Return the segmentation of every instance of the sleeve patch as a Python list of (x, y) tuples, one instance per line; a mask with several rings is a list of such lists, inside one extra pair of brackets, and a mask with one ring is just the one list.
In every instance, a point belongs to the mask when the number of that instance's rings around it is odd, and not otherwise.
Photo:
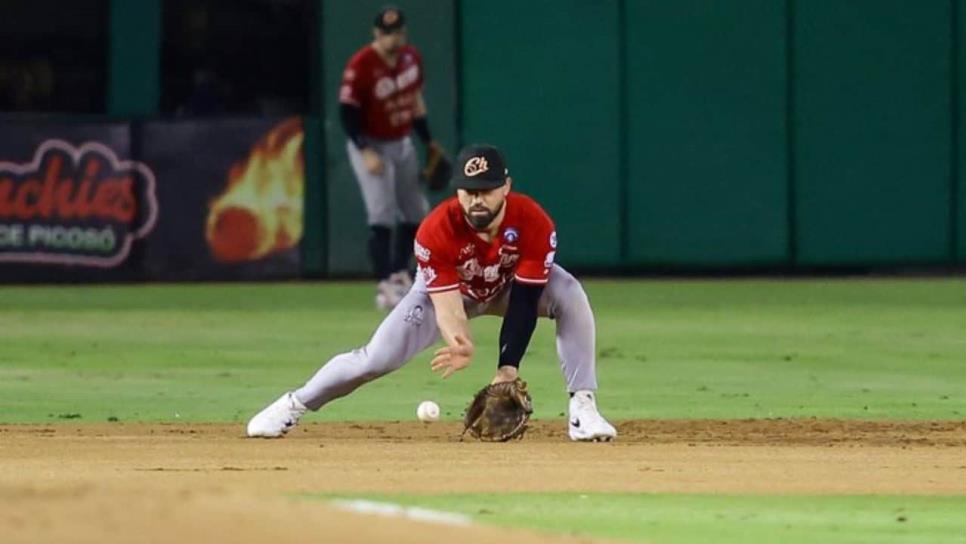
[(429, 261), (431, 257), (431, 251), (419, 243), (418, 240), (414, 240), (414, 253), (417, 259), (423, 261)]
[(431, 286), (433, 282), (437, 279), (438, 275), (434, 267), (426, 266), (420, 266), (419, 268), (425, 282), (427, 286)]

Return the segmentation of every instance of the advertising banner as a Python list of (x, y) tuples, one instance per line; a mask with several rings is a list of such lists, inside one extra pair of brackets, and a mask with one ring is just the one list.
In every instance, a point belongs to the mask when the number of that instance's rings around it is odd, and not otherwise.
[(144, 272), (148, 278), (164, 280), (289, 278), (298, 276), (303, 222), (304, 169), (303, 148), (304, 133), (301, 118), (293, 117), (286, 119), (271, 118), (157, 122), (146, 123), (141, 130), (141, 156), (157, 175), (158, 198), (163, 210), (148, 240), (144, 257)]
[(125, 124), (73, 124), (6, 122), (0, 125), (0, 280), (39, 281), (59, 279), (119, 280), (138, 277), (138, 253), (140, 246), (156, 225), (159, 211), (154, 172), (144, 163), (131, 159), (129, 127)]
[(0, 124), (0, 281), (235, 280), (253, 280), (298, 277), (303, 223), (304, 168), (302, 119), (295, 117), (285, 119), (273, 118), (169, 121), (139, 124), (111, 123), (78, 124), (37, 121)]

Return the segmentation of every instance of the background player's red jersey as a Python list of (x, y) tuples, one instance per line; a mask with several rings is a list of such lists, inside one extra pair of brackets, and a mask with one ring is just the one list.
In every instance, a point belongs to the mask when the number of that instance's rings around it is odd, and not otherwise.
[(350, 59), (344, 72), (340, 92), (340, 102), (357, 106), (363, 110), (363, 134), (374, 138), (390, 140), (402, 138), (408, 135), (411, 129), (417, 98), (423, 86), (423, 70), (421, 58), (417, 50), (408, 44), (399, 49), (396, 66), (390, 67), (371, 45), (366, 45)]
[(501, 292), (512, 278), (523, 283), (543, 284), (548, 281), (555, 255), (557, 242), (554, 224), (546, 212), (530, 197), (516, 193), (509, 193), (505, 201), (506, 213), (497, 235), (490, 244), (482, 240), (467, 222), (458, 200), (454, 197), (443, 202), (428, 215), (418, 230), (414, 249), (420, 271), (430, 293), (459, 289), (466, 295), (479, 301), (487, 301)]

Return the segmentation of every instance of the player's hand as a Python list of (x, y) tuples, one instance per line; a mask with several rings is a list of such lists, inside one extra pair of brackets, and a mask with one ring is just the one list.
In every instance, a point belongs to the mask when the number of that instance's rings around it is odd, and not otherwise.
[(366, 148), (361, 151), (366, 170), (372, 175), (377, 176), (381, 176), (384, 171), (384, 164), (381, 158), (377, 152), (371, 148)]
[(518, 369), (515, 367), (506, 365), (498, 368), (497, 372), (491, 383), (492, 384), (507, 382), (514, 382), (519, 376)]
[(467, 367), (470, 363), (474, 352), (474, 347), (471, 341), (458, 334), (454, 336), (455, 345), (442, 347), (434, 353), (435, 356), (430, 363), (432, 371), (441, 373), (442, 378), (447, 378), (457, 371)]

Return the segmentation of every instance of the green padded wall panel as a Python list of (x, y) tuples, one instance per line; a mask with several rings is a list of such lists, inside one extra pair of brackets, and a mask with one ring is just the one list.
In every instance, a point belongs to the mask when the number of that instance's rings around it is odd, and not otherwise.
[(632, 264), (686, 267), (781, 264), (788, 261), (788, 210), (786, 20), (785, 2), (773, 0), (633, 0), (627, 2), (627, 26), (629, 257)]
[(949, 227), (950, 159), (951, 155), (950, 86), (950, 2), (910, 2), (902, 0), (851, 0), (847, 2), (794, 1), (794, 151), (797, 218), (797, 262), (807, 265), (865, 265), (947, 261), (950, 257)]

